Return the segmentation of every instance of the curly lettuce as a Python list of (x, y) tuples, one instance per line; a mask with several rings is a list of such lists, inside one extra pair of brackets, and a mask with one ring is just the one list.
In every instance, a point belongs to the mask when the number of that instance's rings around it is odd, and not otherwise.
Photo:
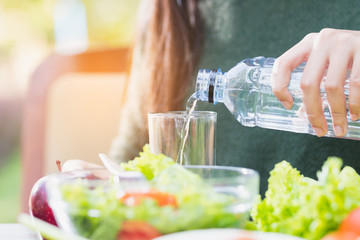
[(237, 198), (233, 195), (215, 191), (213, 187), (199, 175), (176, 163), (170, 158), (164, 155), (151, 153), (148, 144), (138, 158), (122, 164), (124, 170), (142, 172), (149, 181), (150, 186), (158, 191), (168, 193), (176, 199), (176, 206), (170, 205), (160, 205), (152, 198), (144, 198), (137, 204), (129, 205), (119, 197), (119, 187), (111, 181), (103, 182), (95, 187), (90, 185), (86, 179), (78, 179), (74, 182), (63, 184), (61, 188), (62, 198), (65, 200), (70, 221), (78, 234), (93, 240), (108, 239), (117, 239), (117, 235), (121, 230), (123, 222), (134, 220), (148, 223), (163, 234), (181, 231), (205, 228), (221, 228), (226, 227), (237, 228), (242, 226), (248, 218), (248, 213), (233, 212), (231, 208), (238, 203)]
[(148, 180), (151, 180), (161, 172), (169, 167), (175, 163), (173, 159), (163, 154), (155, 154), (150, 151), (150, 147), (147, 143), (143, 148), (143, 152), (140, 152), (138, 157), (136, 157), (132, 160), (126, 163), (122, 163), (121, 166), (124, 170), (129, 171), (135, 171), (142, 172)]
[(252, 218), (258, 229), (263, 231), (284, 233), (302, 237), (309, 240), (318, 240), (328, 233), (337, 229), (342, 219), (353, 209), (360, 205), (360, 177), (354, 169), (348, 166), (342, 168), (343, 164), (341, 158), (329, 157), (321, 169), (317, 174), (318, 180), (311, 179), (303, 176), (286, 161), (281, 162), (277, 164), (270, 174), (268, 189), (262, 201), (259, 195), (258, 200), (251, 212)]

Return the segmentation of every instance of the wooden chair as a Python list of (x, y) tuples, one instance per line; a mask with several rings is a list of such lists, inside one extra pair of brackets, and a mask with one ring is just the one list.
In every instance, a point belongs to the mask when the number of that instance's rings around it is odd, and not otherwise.
[(24, 105), (24, 115), (22, 129), (22, 197), (21, 202), (23, 211), (28, 211), (28, 199), (32, 186), (39, 178), (56, 170), (56, 160), (81, 159), (91, 162), (100, 163), (97, 153), (109, 151), (112, 140), (117, 132), (121, 105), (124, 99), (124, 93), (127, 87), (127, 76), (131, 50), (127, 48), (103, 50), (91, 51), (75, 55), (60, 55), (54, 54), (48, 57), (35, 71), (31, 79)]

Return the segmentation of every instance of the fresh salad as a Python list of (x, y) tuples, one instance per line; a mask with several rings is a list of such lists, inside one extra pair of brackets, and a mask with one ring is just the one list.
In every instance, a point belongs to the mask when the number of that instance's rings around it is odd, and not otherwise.
[[(338, 230), (341, 223), (350, 220), (345, 220), (349, 213), (357, 208), (357, 222), (352, 222), (353, 230), (356, 224), (360, 228), (360, 185), (360, 177), (354, 169), (348, 166), (342, 167), (343, 163), (340, 158), (330, 157), (324, 164), (321, 170), (317, 174), (318, 180), (311, 179), (303, 176), (286, 161), (278, 163), (272, 171), (270, 175), (268, 189), (263, 200), (259, 199), (252, 210), (251, 215), (258, 230), (270, 232), (277, 232), (289, 234), (301, 237), (310, 240), (318, 240), (328, 234)], [(345, 238), (325, 238), (328, 239), (342, 239), (351, 240), (347, 237)], [(344, 223), (348, 226), (352, 225)]]
[(105, 181), (101, 184), (90, 186), (87, 179), (77, 179), (75, 183), (63, 183), (61, 189), (62, 198), (67, 204), (67, 211), (73, 226), (79, 235), (92, 239), (150, 239), (164, 234), (187, 230), (209, 228), (241, 227), (248, 218), (249, 213), (234, 213), (231, 208), (237, 201), (235, 196), (217, 192), (205, 181), (198, 175), (177, 164), (170, 158), (163, 155), (157, 155), (150, 152), (149, 147), (145, 146), (140, 156), (129, 162), (122, 165), (125, 170), (138, 171), (142, 172), (150, 183), (151, 189), (145, 192), (123, 192), (114, 181)]

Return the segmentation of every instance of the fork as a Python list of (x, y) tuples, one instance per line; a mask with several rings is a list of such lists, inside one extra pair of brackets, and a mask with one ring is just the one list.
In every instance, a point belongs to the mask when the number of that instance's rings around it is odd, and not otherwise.
[(112, 159), (105, 154), (100, 152), (99, 156), (102, 162), (108, 171), (116, 177), (115, 179), (119, 182), (121, 189), (125, 192), (145, 192), (149, 191), (150, 187), (148, 182), (143, 173), (136, 171), (126, 171), (112, 160)]

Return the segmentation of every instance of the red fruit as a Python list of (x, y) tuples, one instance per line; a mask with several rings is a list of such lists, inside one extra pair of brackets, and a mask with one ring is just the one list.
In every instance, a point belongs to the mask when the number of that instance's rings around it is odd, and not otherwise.
[[(52, 210), (48, 203), (47, 197), (46, 184), (48, 177), (44, 176), (37, 181), (34, 185), (31, 192), (29, 202), (29, 208), (32, 215), (53, 225), (58, 226), (54, 217), (53, 211)], [(93, 180), (98, 178), (90, 172), (78, 172), (74, 174), (65, 175), (66, 178), (79, 178)]]
[(146, 222), (142, 221), (137, 221), (133, 220), (135, 221), (127, 221), (123, 222), (121, 229), (117, 237), (118, 240), (150, 240), (157, 237), (161, 236), (161, 233), (156, 229), (152, 226)]
[(33, 216), (45, 221), (53, 225), (57, 226), (56, 220), (55, 220), (53, 212), (48, 203), (47, 198), (46, 185), (46, 181), (47, 177), (42, 177), (35, 183), (33, 187), (30, 195), (29, 204), (30, 211)]

